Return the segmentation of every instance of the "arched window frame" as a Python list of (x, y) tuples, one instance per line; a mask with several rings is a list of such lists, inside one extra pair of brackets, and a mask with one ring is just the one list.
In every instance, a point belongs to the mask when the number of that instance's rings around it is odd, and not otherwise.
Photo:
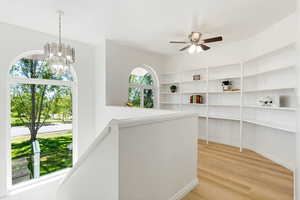
[(7, 129), (6, 127), (8, 137), (6, 143), (6, 153), (7, 167), (6, 165), (7, 177), (6, 181), (7, 183), (7, 191), (20, 188), (31, 184), (38, 183), (47, 179), (56, 177), (58, 175), (66, 173), (70, 169), (61, 170), (39, 178), (30, 180), (14, 186), (12, 184), (12, 172), (11, 168), (12, 164), (11, 159), (11, 136), (10, 138), (11, 131), (11, 127), (10, 123), (11, 122), (10, 87), (11, 85), (22, 84), (38, 84), (45, 85), (66, 86), (70, 87), (72, 92), (72, 134), (73, 140), (72, 138), (73, 152), (72, 158), (73, 166), (77, 162), (78, 158), (78, 117), (77, 119), (78, 113), (78, 93), (77, 76), (73, 66), (70, 67), (70, 71), (72, 75), (73, 81), (56, 80), (46, 79), (42, 79), (34, 78), (36, 79), (28, 78), (23, 78), (13, 77), (10, 75), (10, 71), (13, 65), (23, 58), (33, 55), (42, 55), (44, 52), (40, 50), (33, 50), (21, 54), (14, 59), (10, 64), (8, 68), (7, 75), (8, 76), (7, 80), (7, 112), (6, 110), (7, 116)]
[(159, 91), (159, 86), (158, 88), (159, 82), (158, 77), (155, 71), (152, 67), (149, 66), (144, 64), (145, 65), (135, 67), (132, 69), (128, 77), (129, 78), (132, 73), (133, 70), (137, 68), (142, 68), (146, 70), (151, 76), (153, 80), (153, 84), (151, 85), (146, 85), (129, 83), (129, 87), (127, 88), (135, 88), (140, 89), (141, 93), (140, 94), (141, 96), (140, 101), (140, 108), (144, 108), (144, 89), (151, 89), (153, 90), (154, 100), (154, 108), (158, 108), (159, 102), (158, 103)]

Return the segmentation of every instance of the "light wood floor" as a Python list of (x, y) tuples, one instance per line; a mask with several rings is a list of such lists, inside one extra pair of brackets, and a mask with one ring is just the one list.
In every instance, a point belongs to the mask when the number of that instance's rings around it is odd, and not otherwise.
[(204, 141), (199, 141), (198, 150), (198, 171), (199, 185), (182, 200), (293, 200), (293, 175), (291, 171), (249, 150), (244, 150), (241, 154), (238, 148), (220, 144), (212, 143), (206, 145)]

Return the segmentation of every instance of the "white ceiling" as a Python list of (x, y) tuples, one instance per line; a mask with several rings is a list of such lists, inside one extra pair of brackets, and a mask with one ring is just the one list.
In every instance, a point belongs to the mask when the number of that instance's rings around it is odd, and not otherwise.
[(1, 0), (0, 9), (0, 21), (25, 27), (47, 33), (53, 34), (57, 34), (57, 25), (56, 10), (61, 9), (65, 11), (65, 15), (63, 19), (63, 36), (72, 39), (89, 43), (97, 43), (103, 36), (110, 39), (116, 40), (122, 43), (160, 53), (167, 54), (174, 54), (183, 45), (172, 45), (168, 44), (168, 40), (184, 40), (189, 31), (200, 31), (206, 33), (206, 37), (222, 34), (226, 43), (246, 38), (261, 31), (268, 26), (296, 11), (296, 0), (46, 0)]

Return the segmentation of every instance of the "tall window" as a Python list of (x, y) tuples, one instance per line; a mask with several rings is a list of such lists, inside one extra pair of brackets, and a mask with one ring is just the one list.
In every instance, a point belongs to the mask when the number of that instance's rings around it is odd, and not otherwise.
[(145, 69), (143, 68), (135, 68), (131, 73), (129, 79), (129, 87), (128, 102), (128, 106), (135, 107), (150, 108), (154, 108), (155, 106), (155, 82), (153, 79), (152, 74)]
[(73, 108), (72, 104), (73, 100), (73, 77), (71, 73), (66, 73), (62, 75), (57, 75), (52, 72), (48, 64), (44, 61), (42, 55), (33, 55), (18, 60), (12, 67), (10, 71), (10, 89), (11, 115), (11, 152), (12, 184), (15, 184), (40, 177), (63, 169), (72, 167), (73, 159), (73, 133), (72, 135)]

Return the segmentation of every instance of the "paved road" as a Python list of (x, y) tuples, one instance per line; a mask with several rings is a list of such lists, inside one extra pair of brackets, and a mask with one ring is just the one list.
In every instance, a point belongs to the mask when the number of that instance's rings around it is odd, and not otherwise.
[[(67, 130), (71, 130), (72, 128), (72, 124), (51, 124), (53, 125), (44, 126), (39, 130), (39, 134), (47, 133), (52, 132), (62, 131)], [(11, 130), (11, 135), (12, 137), (28, 135), (30, 134), (29, 129), (27, 127), (23, 127), (24, 126), (20, 127), (12, 127)]]

